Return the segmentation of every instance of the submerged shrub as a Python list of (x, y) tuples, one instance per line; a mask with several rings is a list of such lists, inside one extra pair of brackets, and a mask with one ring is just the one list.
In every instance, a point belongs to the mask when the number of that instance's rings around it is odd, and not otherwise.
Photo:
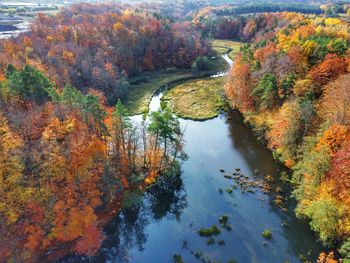
[(215, 235), (215, 236), (220, 234), (221, 233), (220, 229), (216, 226), (215, 225), (209, 228), (205, 228), (201, 229), (197, 232), (200, 236), (206, 237), (209, 237)]

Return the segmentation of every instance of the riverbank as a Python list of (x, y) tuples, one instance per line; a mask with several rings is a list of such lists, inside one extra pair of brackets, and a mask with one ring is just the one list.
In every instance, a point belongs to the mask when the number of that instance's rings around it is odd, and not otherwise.
[(220, 54), (228, 54), (229, 58), (233, 60), (235, 60), (234, 59), (236, 55), (239, 51), (242, 44), (242, 42), (226, 40), (218, 39), (216, 39), (212, 41), (212, 46), (213, 50)]
[[(199, 260), (210, 262), (280, 262), (300, 262), (299, 258), (314, 261), (322, 248), (319, 243), (315, 242), (315, 237), (304, 222), (295, 218), (293, 201), (281, 199), (290, 195), (285, 183), (280, 180), (285, 171), (281, 165), (275, 162), (270, 152), (257, 141), (249, 128), (243, 124), (242, 116), (235, 111), (228, 111), (227, 114), (202, 122), (180, 119), (181, 130), (186, 130), (184, 137), (184, 150), (189, 159), (181, 164), (181, 175), (171, 178), (159, 177), (153, 189), (149, 189), (145, 192), (137, 192), (132, 194), (134, 205), (120, 211), (104, 229), (105, 239), (101, 248), (91, 260), (103, 262), (124, 258), (136, 263), (152, 262), (156, 256), (158, 262), (166, 262), (176, 257), (188, 262)], [(162, 79), (156, 72), (151, 80), (141, 77), (135, 78), (133, 85), (156, 84), (149, 89), (161, 84), (156, 81), (169, 84), (166, 79)], [(193, 84), (192, 88), (197, 92), (204, 91), (201, 99), (212, 100), (209, 87)], [(85, 258), (73, 253), (56, 262), (82, 262)], [(159, 109), (159, 101), (162, 96), (162, 92), (152, 97), (149, 108), (153, 110)], [(219, 82), (225, 79), (221, 77), (198, 80), (190, 80), (186, 82), (205, 83), (209, 81)], [(212, 238), (199, 234), (208, 229), (218, 229)], [(182, 84), (168, 90), (169, 94), (179, 87), (188, 84)], [(279, 209), (278, 202), (283, 202), (286, 209)], [(160, 251), (159, 244), (165, 244)], [(217, 93), (218, 87), (212, 89)], [(185, 95), (189, 89), (184, 89)], [(299, 239), (303, 240), (301, 245)]]
[[(198, 120), (205, 120), (217, 117), (224, 108), (226, 103), (224, 88), (226, 78), (224, 72), (213, 77), (197, 80), (190, 80), (180, 84), (167, 91), (162, 99), (162, 101), (172, 108), (173, 112), (179, 117), (187, 119)], [(234, 59), (242, 43), (225, 40), (214, 40), (212, 43), (212, 47), (216, 54), (221, 56), (226, 55), (228, 56), (228, 61)]]
[(161, 89), (165, 87), (169, 88), (190, 80), (205, 78), (217, 73), (219, 71), (226, 71), (228, 67), (224, 59), (220, 55), (210, 58), (211, 66), (208, 70), (195, 73), (190, 69), (178, 69), (174, 68), (165, 70), (161, 70), (149, 72), (143, 72), (131, 78), (130, 79), (130, 87), (125, 99), (124, 103), (131, 115), (135, 115), (147, 113), (149, 110), (149, 105), (153, 95)]

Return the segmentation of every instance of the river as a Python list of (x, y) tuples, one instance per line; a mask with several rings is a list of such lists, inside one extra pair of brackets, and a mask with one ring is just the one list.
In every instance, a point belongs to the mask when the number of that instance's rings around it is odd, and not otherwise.
[[(8, 26), (2, 25), (0, 24), (0, 39), (7, 39), (9, 38), (18, 36), (20, 34), (28, 31), (30, 26), (30, 22), (26, 21), (22, 21), (12, 26)], [(4, 21), (2, 21), (0, 20), (0, 23)]]
[[(249, 128), (244, 125), (241, 115), (235, 111), (231, 111), (216, 118), (205, 121), (180, 120), (181, 126), (185, 131), (185, 151), (189, 157), (182, 165), (181, 177), (169, 179), (161, 178), (158, 186), (142, 195), (136, 205), (121, 212), (105, 228), (106, 238), (97, 255), (89, 258), (72, 255), (61, 259), (60, 262), (133, 262), (137, 263), (160, 262), (173, 262), (173, 254), (179, 254), (185, 262), (228, 262), (232, 260), (243, 263), (254, 262), (270, 263), (279, 262), (300, 262), (299, 255), (303, 255), (314, 263), (322, 247), (306, 222), (294, 217), (294, 200), (288, 200), (286, 204), (288, 211), (284, 212), (274, 205), (274, 189), (280, 186), (286, 198), (290, 193), (289, 186), (279, 180), (280, 172), (286, 172), (283, 167), (274, 160), (271, 153), (260, 144)], [(241, 192), (239, 188), (231, 193), (226, 192), (227, 188), (232, 187), (232, 181), (225, 178), (220, 170), (224, 169), (226, 174), (232, 174), (238, 167), (243, 175), (263, 181), (266, 176), (270, 175), (271, 194), (255, 188), (255, 193)], [(199, 229), (219, 225), (218, 219), (227, 214), (231, 231), (221, 229), (221, 234), (215, 237), (215, 244), (207, 245), (208, 238), (201, 237), (196, 233)], [(150, 105), (150, 111), (159, 109), (162, 92), (154, 95)], [(271, 229), (272, 239), (266, 241), (262, 235), (263, 229)], [(133, 121), (139, 122), (142, 116), (134, 116)], [(218, 245), (218, 240), (224, 240), (225, 244)]]

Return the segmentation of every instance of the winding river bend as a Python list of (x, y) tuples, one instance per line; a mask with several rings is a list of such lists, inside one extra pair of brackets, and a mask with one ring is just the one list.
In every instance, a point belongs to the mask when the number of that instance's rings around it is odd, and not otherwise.
[[(228, 262), (232, 259), (242, 263), (253, 262), (300, 262), (299, 257), (301, 255), (315, 263), (318, 253), (323, 249), (316, 237), (309, 229), (308, 223), (294, 217), (294, 204), (292, 200), (287, 201), (288, 212), (284, 212), (274, 205), (274, 194), (257, 189), (255, 193), (241, 192), (239, 188), (231, 193), (226, 192), (227, 187), (232, 187), (232, 181), (225, 178), (219, 169), (224, 169), (225, 173), (232, 174), (237, 167), (247, 177), (264, 181), (269, 174), (271, 189), (281, 188), (285, 196), (289, 195), (290, 188), (278, 179), (284, 168), (273, 160), (272, 154), (261, 145), (249, 129), (243, 123), (242, 116), (237, 112), (231, 111), (214, 119), (201, 122), (180, 119), (181, 126), (185, 131), (185, 151), (190, 158), (182, 163), (182, 173), (180, 177), (169, 180), (161, 178), (158, 186), (151, 191), (143, 194), (136, 205), (121, 211), (105, 229), (106, 239), (97, 255), (92, 258), (84, 258), (73, 255), (60, 260), (66, 262), (136, 262), (140, 263), (165, 262), (172, 262), (175, 254), (181, 255), (184, 262)], [(208, 238), (197, 235), (199, 229), (219, 225), (218, 219), (223, 215), (227, 215), (231, 231), (221, 229), (221, 234), (215, 237), (215, 244), (207, 245)], [(163, 93), (154, 94), (149, 110), (157, 110), (160, 105), (160, 99)], [(263, 229), (271, 229), (272, 239), (266, 241), (262, 235)], [(141, 120), (141, 116), (134, 116), (135, 121)], [(218, 240), (224, 240), (225, 244), (218, 245)], [(260, 172), (256, 176), (257, 168)]]

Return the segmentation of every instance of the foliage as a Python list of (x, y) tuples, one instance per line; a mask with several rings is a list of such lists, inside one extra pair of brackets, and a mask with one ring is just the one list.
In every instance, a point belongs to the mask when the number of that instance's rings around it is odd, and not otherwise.
[(300, 106), (297, 101), (291, 101), (284, 104), (280, 109), (278, 115), (270, 130), (266, 134), (266, 138), (269, 140), (268, 147), (276, 152), (275, 157), (278, 152), (281, 156), (281, 160), (284, 161), (288, 159), (292, 159), (295, 158), (297, 141), (302, 131), (302, 118), (300, 112)]
[(263, 109), (267, 108), (271, 108), (277, 103), (278, 99), (277, 81), (276, 76), (272, 73), (265, 73), (261, 79), (259, 81), (257, 86), (253, 89), (252, 94), (256, 99), (260, 108)]
[(338, 260), (335, 259), (334, 252), (331, 251), (329, 254), (324, 253), (324, 252), (320, 254), (318, 259), (317, 262), (318, 263), (338, 263)]
[(182, 255), (176, 254), (173, 256), (174, 263), (183, 263), (184, 262), (181, 256)]
[[(69, 247), (73, 252), (90, 256), (95, 255), (101, 245), (104, 238), (102, 227), (113, 214), (119, 211), (123, 199), (128, 204), (128, 188), (144, 190), (145, 185), (155, 181), (157, 176), (162, 174), (176, 166), (176, 159), (183, 156), (183, 147), (182, 134), (177, 119), (167, 110), (153, 114), (149, 125), (145, 124), (136, 129), (129, 119), (126, 109), (119, 100), (113, 112), (103, 104), (105, 100), (102, 94), (92, 89), (87, 95), (67, 84), (61, 92), (56, 91), (44, 75), (30, 66), (26, 66), (18, 71), (10, 67), (1, 85), (0, 102), (0, 233), (4, 242), (0, 251), (0, 261), (16, 260), (33, 262), (54, 247)], [(9, 85), (10, 90), (16, 90), (16, 95), (6, 99), (5, 89)]]
[(195, 72), (204, 71), (210, 69), (211, 65), (211, 64), (210, 60), (206, 57), (204, 57), (200, 56), (199, 58), (198, 56), (192, 66), (192, 71)]
[[(312, 229), (319, 234), (321, 240), (326, 244), (333, 244), (347, 240), (350, 236), (349, 197), (350, 185), (348, 181), (349, 174), (348, 151), (350, 138), (349, 133), (349, 58), (348, 47), (350, 39), (348, 32), (349, 26), (344, 20), (336, 18), (312, 17), (294, 13), (254, 15), (245, 20), (241, 37), (252, 41), (241, 49), (229, 75), (226, 87), (226, 93), (232, 105), (241, 111), (246, 119), (267, 141), (267, 145), (273, 152), (274, 157), (285, 163), (293, 172), (294, 197), (298, 200), (296, 210), (297, 216), (309, 218)], [(321, 255), (318, 262), (333, 262), (334, 255)], [(253, 96), (256, 108), (243, 106), (245, 101), (250, 101)]]
[(272, 234), (271, 230), (267, 229), (266, 229), (262, 232), (262, 236), (266, 239), (267, 239), (267, 240), (272, 238)]
[(204, 57), (211, 53), (208, 42), (201, 38), (189, 22), (173, 22), (145, 11), (128, 9), (123, 5), (113, 3), (107, 4), (85, 4), (74, 4), (53, 15), (39, 14), (31, 26), (31, 30), (28, 34), (0, 42), (0, 51), (2, 55), (0, 59), (0, 70), (3, 74), (8, 64), (13, 64), (17, 69), (29, 64), (46, 74), (60, 88), (69, 83), (85, 93), (89, 87), (103, 92), (109, 105), (115, 104), (118, 98), (123, 98), (129, 88), (128, 78), (142, 71), (148, 71), (167, 67), (190, 68), (197, 57)]
[(344, 59), (340, 58), (336, 55), (332, 54), (328, 54), (330, 55), (327, 55), (324, 61), (310, 71), (310, 76), (316, 83), (320, 85), (324, 85), (332, 81), (336, 80), (338, 76), (344, 74), (347, 70), (347, 65)]
[(225, 89), (227, 95), (233, 107), (234, 107), (242, 111), (248, 111), (253, 109), (253, 98), (251, 94), (252, 88), (249, 65), (242, 63), (242, 56), (238, 55), (236, 59), (230, 72), (228, 80), (226, 84)]
[(12, 67), (8, 66), (6, 74), (8, 77), (9, 89), (10, 93), (15, 94), (13, 95), (18, 96), (23, 100), (33, 100), (38, 102), (44, 100), (47, 98), (49, 91), (53, 89), (53, 84), (49, 81), (47, 77), (45, 76), (39, 71), (28, 65), (25, 65), (23, 69), (18, 71)]
[(347, 239), (342, 245), (339, 250), (339, 252), (345, 260), (346, 259), (350, 259), (350, 239)]
[(324, 87), (323, 97), (321, 98), (319, 111), (320, 115), (325, 121), (329, 121), (332, 123), (343, 125), (350, 125), (350, 96), (349, 98), (350, 90), (350, 75), (347, 74), (335, 81), (331, 83)]
[(214, 226), (205, 229), (205, 228), (199, 230), (198, 233), (201, 236), (205, 237), (209, 237), (213, 235), (215, 236), (220, 234), (221, 232), (219, 228), (216, 228), (218, 227), (214, 225)]

